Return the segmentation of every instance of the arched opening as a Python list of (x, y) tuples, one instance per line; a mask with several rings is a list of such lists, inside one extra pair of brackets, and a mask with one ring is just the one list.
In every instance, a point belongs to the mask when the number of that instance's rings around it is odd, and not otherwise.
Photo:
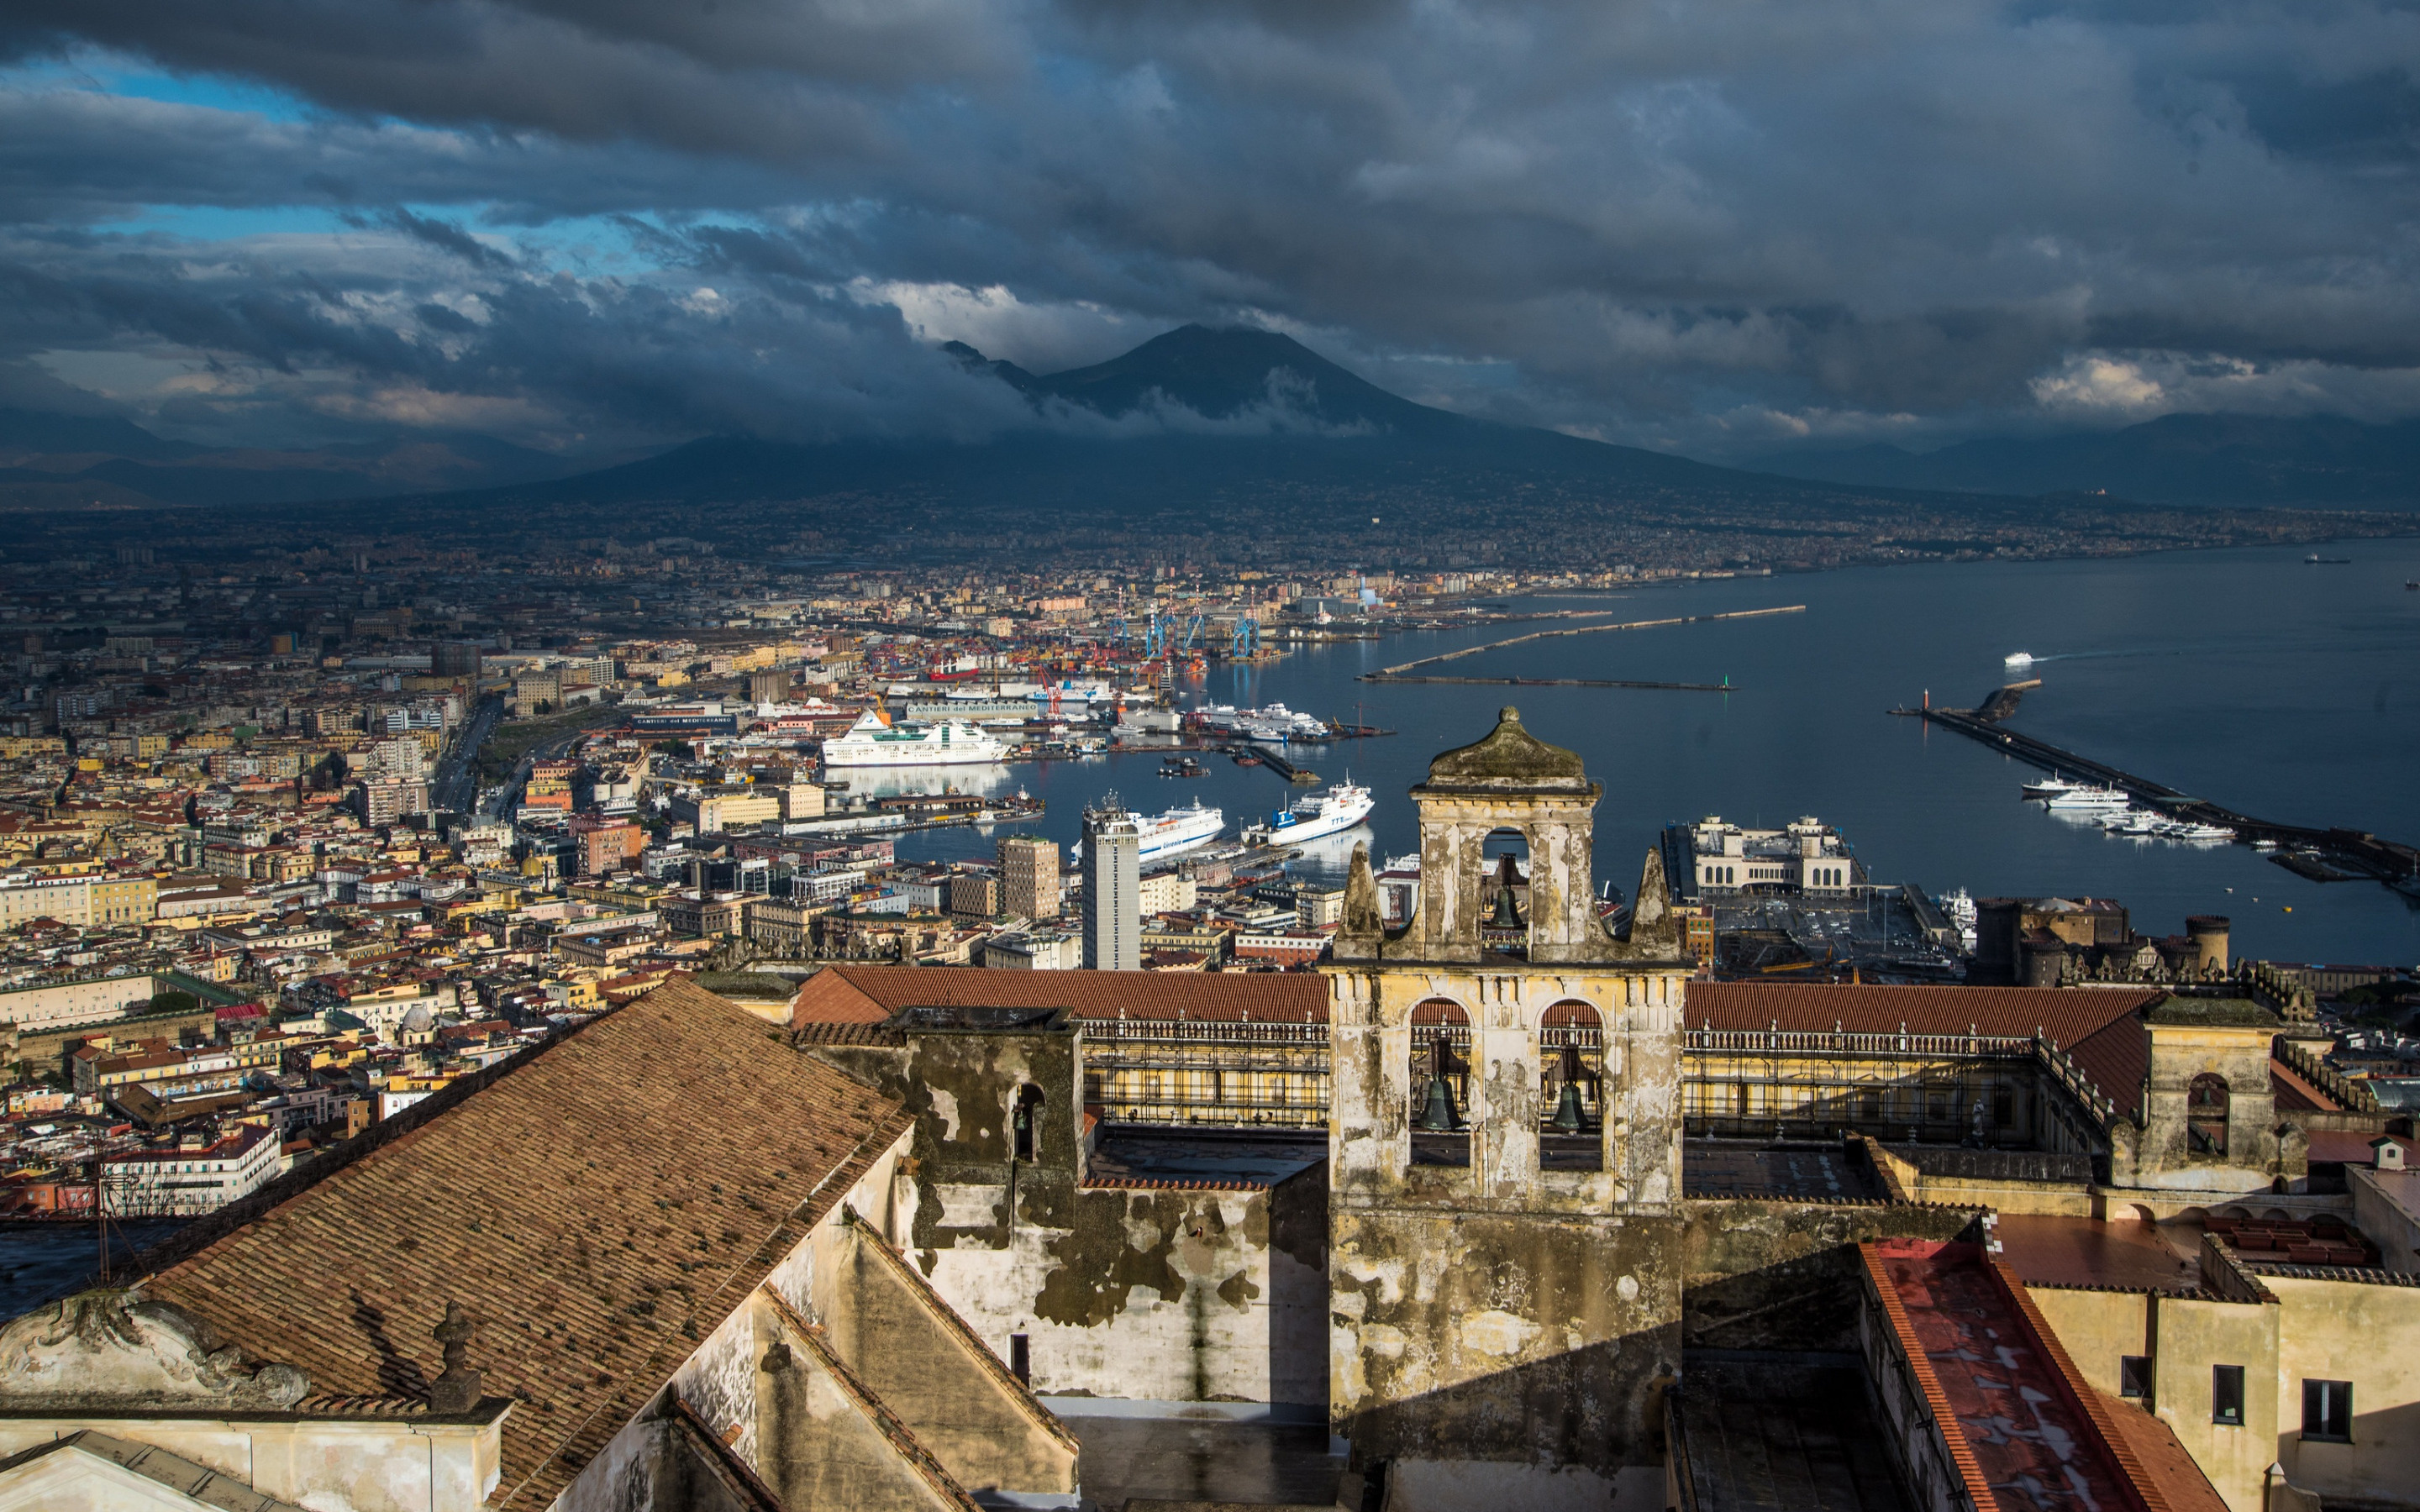
[(2215, 1073), (2206, 1072), (2195, 1076), (2189, 1085), (2186, 1113), (2189, 1147), (2193, 1153), (2223, 1157), (2227, 1154), (2227, 1136), (2230, 1092), (2225, 1078)]
[(1012, 1117), (1014, 1160), (1030, 1163), (1036, 1159), (1044, 1095), (1038, 1087), (1029, 1083), (1020, 1087), (1016, 1097)]
[(2154, 1211), (2147, 1205), (2133, 1204), (2128, 1207), (2124, 1215), (2126, 1219), (2142, 1224), (2155, 1224), (2157, 1220)]
[(1541, 1020), (1539, 1062), (1541, 1077), (1541, 1165), (1544, 1169), (1601, 1169), (1605, 1052), (1603, 1016), (1590, 1004), (1568, 999), (1551, 1006)]
[(1480, 888), (1480, 931), (1482, 950), (1524, 957), (1528, 955), (1530, 918), (1529, 874), (1531, 857), (1527, 838), (1519, 829), (1498, 829), (1487, 836), (1481, 848), (1486, 871)]
[(1413, 1159), (1415, 1165), (1467, 1165), (1470, 1162), (1467, 1109), (1472, 1033), (1469, 1016), (1460, 1005), (1445, 999), (1431, 999), (1415, 1006), (1411, 1023), (1409, 1079)]

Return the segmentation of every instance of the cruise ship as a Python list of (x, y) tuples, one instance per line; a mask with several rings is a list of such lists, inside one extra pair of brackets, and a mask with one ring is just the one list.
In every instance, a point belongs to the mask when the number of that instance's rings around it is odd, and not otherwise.
[(1348, 782), (1338, 783), (1325, 794), (1295, 798), (1268, 820), (1247, 826), (1242, 837), (1247, 843), (1262, 845), (1295, 844), (1343, 831), (1360, 824), (1373, 809), (1374, 801), (1370, 789)]
[(869, 709), (844, 734), (825, 740), (821, 756), (826, 768), (992, 764), (1003, 761), (1010, 748), (971, 722), (948, 720), (896, 730)]
[(1169, 810), (1156, 816), (1139, 818), (1140, 842), (1138, 856), (1141, 861), (1201, 845), (1217, 838), (1224, 826), (1223, 810), (1196, 803)]

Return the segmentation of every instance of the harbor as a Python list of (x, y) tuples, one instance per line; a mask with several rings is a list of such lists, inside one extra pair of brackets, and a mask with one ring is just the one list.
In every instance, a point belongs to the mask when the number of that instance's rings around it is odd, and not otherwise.
[(1975, 709), (1899, 706), (1888, 712), (1952, 731), (2057, 777), (2083, 778), (2180, 822), (2229, 831), (2236, 841), (2263, 850), (2273, 861), (2313, 882), (2370, 879), (2407, 896), (2420, 898), (2420, 849), (2350, 827), (2312, 827), (2259, 819), (2006, 727), (2002, 722), (2014, 713), (2024, 691), (2040, 686), (2040, 678), (1998, 687)]

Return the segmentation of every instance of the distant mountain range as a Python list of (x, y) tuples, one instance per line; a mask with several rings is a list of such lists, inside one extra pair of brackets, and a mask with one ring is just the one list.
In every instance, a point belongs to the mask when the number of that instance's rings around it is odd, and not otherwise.
[(535, 481), (562, 476), (595, 465), (594, 458), (566, 458), (473, 434), (425, 436), (304, 449), (216, 449), (163, 439), (122, 418), (70, 416), (0, 408), (0, 507), (20, 509), (71, 508), (91, 504), (228, 505), (299, 502), (387, 496)]
[(829, 502), (831, 526), (859, 537), (893, 526), (962, 531), (1047, 528), (1055, 520), (1102, 530), (1351, 532), (1381, 519), (1388, 530), (1552, 530), (1558, 517), (1734, 532), (1931, 529), (1921, 521), (2027, 520), (2055, 494), (2065, 515), (2122, 514), (2126, 505), (2304, 505), (2405, 510), (2420, 499), (2420, 423), (2377, 426), (2348, 421), (2178, 415), (2106, 435), (1972, 441), (1921, 455), (1889, 446), (1770, 455), (1745, 470), (1453, 414), (1391, 394), (1279, 332), (1184, 326), (1100, 364), (1041, 376), (952, 342), (950, 355), (1021, 393), (1035, 406), (1035, 425), (980, 443), (917, 441), (799, 444), (713, 436), (604, 469), (473, 435), (454, 435), (287, 451), (209, 449), (160, 438), (125, 420), (0, 410), (0, 507), (25, 510), (129, 504), (231, 505), (402, 498), (463, 520), (514, 507)]
[(1920, 455), (1890, 445), (1769, 454), (1751, 464), (1776, 474), (1860, 486), (2004, 494), (2100, 493), (2145, 503), (2198, 506), (2292, 506), (2409, 510), (2420, 503), (2420, 421), (2373, 425), (2337, 417), (2282, 418), (2179, 413), (2104, 434), (1975, 440)]

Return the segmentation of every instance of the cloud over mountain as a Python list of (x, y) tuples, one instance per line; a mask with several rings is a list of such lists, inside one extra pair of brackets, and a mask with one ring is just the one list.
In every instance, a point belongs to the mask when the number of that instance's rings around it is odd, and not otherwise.
[(563, 447), (743, 430), (785, 437), (976, 435), (1035, 422), (1015, 393), (937, 349), (954, 337), (1039, 372), (1105, 359), (1171, 325), (1242, 321), (1304, 335), (1383, 387), (1465, 412), (1707, 454), (2131, 422), (2186, 408), (2394, 418), (2420, 412), (2420, 297), (2410, 275), (2420, 19), (2398, 6), (2001, 4), (1883, 0), (1870, 6), (1345, 3), (732, 0), (686, 8), (554, 0), (230, 0), (205, 8), (23, 0), (0, 24), (0, 401), (56, 409), (63, 389), (204, 440), (299, 439), (444, 425)]

